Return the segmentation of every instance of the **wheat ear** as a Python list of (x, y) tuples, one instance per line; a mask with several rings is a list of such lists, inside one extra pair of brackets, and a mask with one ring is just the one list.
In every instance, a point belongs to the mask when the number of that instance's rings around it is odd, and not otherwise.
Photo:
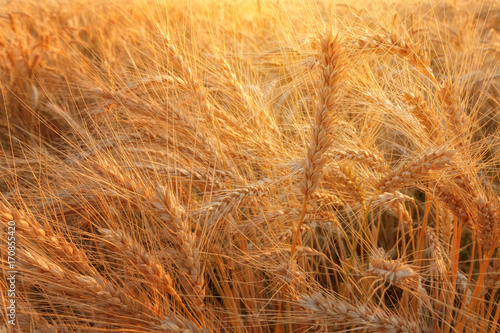
[(434, 229), (427, 227), (425, 231), (426, 239), (428, 243), (430, 250), (431, 256), (433, 260), (431, 266), (441, 277), (446, 275), (448, 271), (447, 257), (446, 256), (441, 243)]
[(192, 322), (184, 318), (180, 318), (171, 316), (167, 316), (161, 321), (160, 325), (160, 329), (165, 332), (178, 333), (209, 333), (209, 330), (205, 328), (200, 328)]
[(157, 189), (157, 197), (160, 203), (168, 213), (166, 215), (172, 219), (173, 233), (172, 241), (176, 246), (180, 259), (180, 264), (179, 266), (187, 277), (188, 283), (184, 283), (186, 290), (195, 295), (194, 302), (195, 306), (199, 308), (203, 307), (203, 301), (205, 297), (204, 274), (204, 269), (201, 263), (199, 248), (196, 244), (198, 243), (196, 233), (192, 231), (189, 223), (181, 213), (183, 212), (173, 192), (168, 187), (160, 186)]
[(487, 289), (491, 289), (495, 290), (500, 289), (500, 258), (497, 258), (492, 261), (493, 262), (492, 267), (488, 267), (486, 270), (486, 275), (484, 280), (485, 288)]
[(428, 135), (431, 136), (437, 129), (438, 123), (435, 118), (429, 109), (425, 100), (421, 93), (417, 92), (404, 92), (403, 97), (406, 101), (408, 105), (412, 107), (410, 111), (414, 117), (418, 119), (418, 120), (425, 129)]
[(438, 95), (446, 115), (449, 121), (448, 122), (452, 131), (457, 137), (462, 138), (459, 142), (459, 146), (464, 146), (467, 144), (466, 140), (468, 136), (468, 131), (470, 127), (470, 121), (465, 109), (465, 106), (460, 95), (460, 90), (457, 82), (454, 82), (450, 79), (446, 79), (439, 88)]
[(322, 170), (327, 160), (325, 154), (331, 145), (331, 134), (335, 120), (334, 111), (338, 106), (341, 95), (341, 82), (345, 73), (343, 51), (344, 53), (344, 46), (339, 36), (330, 31), (323, 36), (322, 45), (320, 80), (318, 86), (318, 99), (316, 107), (314, 111), (311, 137), (310, 142), (306, 150), (304, 173), (304, 177), (300, 189), (304, 197), (302, 212), (297, 227), (291, 250), (291, 256), (293, 256), (298, 239), (305, 214), (307, 205), (307, 201), (318, 185), (322, 174)]
[(121, 251), (132, 264), (143, 274), (145, 278), (153, 284), (159, 291), (163, 291), (168, 293), (178, 301), (183, 302), (174, 287), (171, 276), (165, 271), (164, 267), (151, 257), (143, 247), (120, 230), (113, 231), (113, 230), (100, 228), (99, 232), (103, 235), (104, 245)]
[(313, 193), (319, 182), (321, 175), (321, 171), (327, 159), (324, 155), (330, 146), (332, 138), (328, 134), (332, 132), (335, 121), (334, 109), (338, 106), (339, 99), (341, 94), (341, 82), (344, 72), (343, 45), (339, 37), (334, 35), (331, 31), (324, 36), (322, 43), (322, 55), (321, 60), (322, 70), (320, 75), (318, 100), (313, 117), (313, 122), (310, 143), (306, 150), (304, 174), (304, 179), (301, 185), (301, 191), (307, 198)]
[(376, 35), (368, 37), (362, 37), (357, 40), (355, 44), (362, 50), (377, 53), (396, 55), (406, 60), (420, 70), (419, 71), (431, 78), (435, 83), (436, 81), (430, 66), (430, 58), (426, 52), (421, 48), (419, 44), (413, 42), (407, 38), (393, 34), (389, 34), (387, 35)]
[(386, 259), (381, 251), (377, 250), (370, 257), (370, 264), (369, 268), (365, 273), (369, 275), (382, 277), (385, 280), (392, 284), (396, 285), (400, 285), (408, 279), (415, 278), (417, 275), (413, 269), (409, 266), (399, 260), (390, 260)]
[(400, 333), (421, 332), (417, 323), (401, 317), (392, 313), (391, 314), (381, 309), (373, 309), (365, 305), (360, 304), (354, 305), (342, 300), (336, 299), (332, 297), (326, 297), (319, 293), (309, 295), (302, 295), (300, 299), (300, 305), (309, 310), (320, 317), (331, 320), (336, 323), (341, 324), (345, 324), (355, 326), (361, 326), (369, 332), (383, 332)]
[(90, 267), (90, 263), (84, 251), (80, 250), (73, 244), (69, 242), (62, 236), (55, 233), (51, 226), (47, 223), (42, 227), (34, 217), (21, 213), (14, 208), (9, 208), (0, 200), (0, 222), (2, 223), (0, 226), (3, 229), (6, 225), (8, 221), (15, 221), (16, 230), (40, 244), (42, 244), (52, 251), (56, 254), (65, 258), (72, 264), (76, 265), (82, 269), (86, 270)]
[(424, 153), (418, 158), (402, 164), (399, 167), (383, 176), (376, 187), (383, 192), (392, 192), (429, 174), (430, 171), (434, 171), (442, 169), (450, 165), (453, 161), (455, 151), (450, 149), (446, 146), (440, 147), (442, 148), (432, 149)]
[(233, 190), (232, 192), (213, 198), (211, 203), (196, 214), (201, 217), (208, 216), (208, 223), (212, 228), (216, 228), (218, 221), (238, 208), (241, 203), (245, 200), (252, 197), (260, 197), (265, 195), (269, 190), (269, 185), (271, 181), (269, 179), (265, 179), (256, 182), (245, 187)]
[(385, 161), (379, 153), (373, 151), (365, 150), (360, 150), (347, 149), (343, 150), (333, 150), (325, 154), (334, 161), (337, 162), (344, 160), (349, 160), (362, 163), (367, 165), (373, 168), (378, 170), (382, 169), (385, 165)]
[(457, 191), (453, 191), (453, 184), (447, 182), (443, 184), (439, 183), (435, 181), (431, 181), (429, 185), (433, 192), (434, 196), (445, 204), (447, 208), (451, 211), (453, 215), (457, 217), (471, 232), (475, 232), (476, 230), (475, 222), (477, 218), (474, 213), (474, 212), (469, 209), (466, 203), (457, 193)]
[(194, 74), (190, 67), (186, 62), (171, 39), (169, 35), (160, 32), (158, 36), (166, 49), (168, 55), (176, 67), (180, 72), (182, 77), (186, 82), (189, 87), (189, 90), (198, 101), (200, 106), (203, 110), (205, 116), (209, 117), (209, 120), (213, 121), (217, 119), (217, 118), (232, 125), (233, 128), (239, 128), (235, 124), (236, 122), (230, 117), (216, 108), (209, 102), (206, 89), (202, 85), (198, 78)]
[(499, 244), (499, 237), (498, 232), (500, 229), (500, 225), (497, 211), (495, 205), (491, 202), (480, 196), (475, 202), (477, 208), (478, 214), (478, 220), (479, 228), (478, 226), (479, 240), (481, 245), (484, 251), (484, 254), (488, 254), (490, 251), (495, 249)]
[[(74, 293), (80, 293), (85, 290), (89, 290), (103, 302), (108, 306), (116, 307), (123, 311), (134, 313), (140, 312), (145, 314), (146, 309), (138, 302), (121, 290), (116, 288), (110, 283), (94, 272), (90, 272), (90, 275), (85, 275), (79, 274), (67, 269), (35, 252), (23, 249), (20, 253), (20, 257), (19, 264), (23, 271), (23, 282), (28, 283), (40, 284), (57, 292), (66, 291), (71, 291)], [(78, 303), (83, 303), (89, 300), (82, 297), (75, 297)]]
[[(255, 104), (247, 93), (245, 89), (236, 76), (231, 67), (227, 61), (225, 57), (219, 57), (217, 58), (222, 68), (221, 74), (225, 77), (228, 83), (227, 85), (234, 93), (238, 102), (243, 108), (245, 113), (249, 115), (253, 115), (256, 109)], [(272, 130), (274, 134), (279, 135), (280, 133), (279, 129), (276, 125), (275, 121), (265, 112), (261, 111), (264, 115), (267, 115), (266, 120), (266, 127)], [(269, 142), (265, 142), (268, 147), (272, 147), (272, 144)], [(264, 124), (260, 123), (259, 126), (264, 126)], [(243, 130), (247, 130), (244, 127)]]

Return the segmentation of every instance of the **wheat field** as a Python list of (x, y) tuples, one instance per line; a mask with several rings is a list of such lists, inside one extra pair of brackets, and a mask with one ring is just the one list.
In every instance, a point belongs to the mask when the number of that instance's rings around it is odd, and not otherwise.
[(378, 0), (343, 1), (299, 0), (109, 0), (0, 0), (0, 164), (1, 332), (295, 332), (499, 332), (500, 251), (500, 2), (493, 0), (400, 1)]

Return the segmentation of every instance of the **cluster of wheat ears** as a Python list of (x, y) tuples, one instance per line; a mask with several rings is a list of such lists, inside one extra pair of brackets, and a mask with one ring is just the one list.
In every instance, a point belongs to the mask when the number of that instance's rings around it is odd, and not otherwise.
[[(499, 330), (500, 246), (500, 137), (497, 123), (500, 119), (500, 3), (483, 0), (350, 2), (281, 0), (201, 1), (0, 0), (0, 219), (1, 233), (0, 332), (494, 332)], [(10, 272), (15, 267), (15, 322), (10, 315)], [(15, 246), (7, 240), (11, 225), (15, 225)]]

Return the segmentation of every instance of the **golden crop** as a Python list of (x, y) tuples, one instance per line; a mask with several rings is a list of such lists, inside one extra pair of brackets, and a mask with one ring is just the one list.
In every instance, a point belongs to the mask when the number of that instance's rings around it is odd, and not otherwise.
[(0, 0), (0, 162), (1, 332), (494, 332), (499, 330), (500, 247), (500, 132), (500, 2), (483, 0), (401, 1), (240, 0), (236, 1), (83, 0)]

